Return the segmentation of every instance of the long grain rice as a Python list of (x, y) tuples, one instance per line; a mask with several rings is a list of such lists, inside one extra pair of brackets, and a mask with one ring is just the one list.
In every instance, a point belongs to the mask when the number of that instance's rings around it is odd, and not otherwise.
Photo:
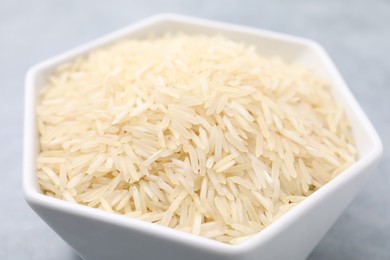
[(158, 224), (234, 245), (252, 237), (351, 165), (355, 159), (355, 149), (349, 123), (341, 106), (334, 101), (329, 90), (329, 84), (306, 68), (273, 58), (263, 58), (255, 49), (220, 36), (176, 35), (147, 40), (126, 40), (92, 52), (86, 56), (59, 67), (50, 77), (46, 86), (42, 91), (36, 111), (39, 136), (40, 151), (37, 161), (37, 174), (41, 188), (46, 195)]

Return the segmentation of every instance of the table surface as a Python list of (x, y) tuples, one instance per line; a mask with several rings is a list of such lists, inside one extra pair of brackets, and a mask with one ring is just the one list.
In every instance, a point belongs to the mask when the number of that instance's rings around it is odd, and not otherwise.
[[(378, 131), (386, 148), (390, 146), (390, 110), (387, 102), (390, 97), (390, 62), (388, 50), (390, 46), (390, 2), (385, 0), (381, 1), (307, 1), (303, 0), (289, 1), (258, 1), (254, 0), (242, 1), (184, 1), (176, 0), (168, 2), (144, 0), (139, 2), (120, 0), (122, 1), (46, 1), (42, 0), (30, 1), (10, 1), (0, 0), (0, 144), (0, 162), (2, 166), (0, 189), (0, 259), (55, 259), (60, 260), (79, 259), (72, 249), (43, 222), (33, 212), (24, 201), (21, 188), (22, 156), (23, 83), (26, 71), (33, 64), (148, 16), (163, 12), (169, 12), (186, 14), (277, 31), (310, 38), (320, 43), (329, 53), (357, 99)], [(385, 149), (384, 156), (377, 169), (347, 209), (307, 259), (390, 259), (390, 201), (389, 188), (390, 153)]]

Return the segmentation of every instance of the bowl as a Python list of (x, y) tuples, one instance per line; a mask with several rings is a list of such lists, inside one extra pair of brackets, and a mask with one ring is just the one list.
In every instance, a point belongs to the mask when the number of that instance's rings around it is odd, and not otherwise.
[[(124, 28), (32, 67), (27, 74), (25, 92), (24, 148), (24, 166), (23, 187), (26, 200), (33, 210), (81, 256), (86, 259), (158, 259), (165, 260), (184, 259), (188, 260), (203, 259), (221, 260), (232, 259), (302, 259), (306, 258), (356, 194), (361, 185), (373, 170), (382, 153), (382, 144), (372, 125), (354, 98), (331, 60), (322, 47), (310, 40), (268, 31), (177, 15), (164, 14), (152, 17)], [(253, 45), (265, 56), (278, 56), (288, 61), (308, 66), (331, 82), (333, 95), (345, 108), (347, 116), (351, 122), (358, 153), (357, 161), (347, 170), (315, 192), (297, 206), (252, 238), (239, 245), (229, 245), (162, 226), (45, 196), (37, 185), (36, 168), (36, 157), (39, 150), (35, 111), (38, 90), (45, 84), (47, 77), (56, 66), (86, 54), (90, 51), (126, 38), (142, 38), (151, 35), (161, 35), (168, 32), (199, 33), (209, 35), (221, 34), (228, 38)]]

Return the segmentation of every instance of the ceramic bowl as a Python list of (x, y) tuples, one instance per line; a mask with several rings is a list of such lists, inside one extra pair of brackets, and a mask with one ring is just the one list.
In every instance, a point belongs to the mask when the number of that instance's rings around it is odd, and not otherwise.
[[(243, 259), (302, 259), (306, 258), (356, 194), (362, 184), (372, 171), (382, 154), (382, 144), (375, 130), (354, 98), (331, 60), (322, 47), (310, 40), (268, 31), (183, 16), (166, 14), (152, 17), (117, 31), (30, 68), (26, 80), (25, 101), (24, 148), (24, 170), (23, 183), (25, 198), (34, 211), (84, 259), (156, 259), (165, 260), (184, 259), (188, 260), (203, 259), (216, 260)], [(48, 75), (56, 66), (87, 54), (90, 51), (126, 38), (141, 38), (150, 35), (161, 35), (168, 32), (198, 33), (209, 35), (221, 34), (228, 38), (254, 45), (265, 56), (278, 56), (288, 61), (306, 65), (322, 75), (332, 83), (332, 91), (336, 99), (344, 105), (348, 117), (351, 123), (358, 152), (358, 160), (347, 170), (325, 185), (294, 208), (254, 237), (239, 245), (230, 245), (186, 233), (162, 226), (84, 206), (71, 203), (43, 195), (37, 183), (36, 170), (36, 157), (39, 150), (35, 113), (35, 109), (38, 90), (44, 85)]]

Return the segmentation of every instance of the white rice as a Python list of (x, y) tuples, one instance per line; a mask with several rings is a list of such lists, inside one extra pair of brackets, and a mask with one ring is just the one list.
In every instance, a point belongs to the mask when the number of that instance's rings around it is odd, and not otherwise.
[(40, 151), (37, 161), (37, 174), (40, 186), (46, 195), (158, 224), (231, 244), (241, 243), (263, 229), (316, 190), (346, 169), (355, 161), (355, 151), (349, 124), (340, 105), (334, 101), (329, 90), (329, 84), (306, 68), (289, 64), (275, 58), (270, 59), (260, 56), (255, 49), (222, 37), (177, 35), (147, 40), (127, 40), (92, 52), (85, 57), (61, 66), (50, 76), (47, 86), (43, 89), (37, 109)]

